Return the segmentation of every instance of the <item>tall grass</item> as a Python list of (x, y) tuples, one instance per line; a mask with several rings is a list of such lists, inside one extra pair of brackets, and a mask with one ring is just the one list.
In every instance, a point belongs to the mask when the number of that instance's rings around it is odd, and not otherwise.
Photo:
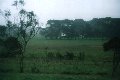
[[(7, 77), (11, 79), (9, 80), (39, 80), (37, 79), (42, 80), (109, 80), (111, 75), (112, 67), (112, 52), (105, 53), (103, 50), (102, 45), (105, 41), (99, 40), (93, 40), (95, 39), (89, 40), (47, 40), (33, 39), (29, 42), (25, 55), (25, 60), (24, 64), (25, 68), (25, 73), (23, 74), (19, 74), (19, 69), (18, 58), (0, 58), (0, 80), (2, 80), (2, 75), (8, 74), (6, 78), (5, 79), (7, 80)], [(11, 74), (8, 73), (12, 73), (17, 76), (15, 77)], [(74, 77), (70, 77), (71, 74)]]

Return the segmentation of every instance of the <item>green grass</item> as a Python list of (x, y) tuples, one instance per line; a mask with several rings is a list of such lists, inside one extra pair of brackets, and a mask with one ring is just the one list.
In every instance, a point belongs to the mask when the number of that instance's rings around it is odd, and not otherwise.
[(39, 55), (44, 55), (46, 51), (46, 47), (48, 52), (50, 51), (55, 52), (59, 52), (63, 53), (67, 51), (77, 52), (82, 51), (88, 52), (86, 53), (88, 54), (92, 54), (90, 53), (96, 54), (96, 50), (98, 55), (98, 51), (100, 53), (99, 51), (102, 51), (102, 45), (104, 41), (100, 40), (44, 40), (34, 39), (30, 41), (27, 48), (27, 52), (26, 55), (28, 52), (28, 56), (29, 55), (33, 53)]
[[(93, 75), (88, 76), (87, 74), (87, 76), (85, 75), (80, 76), (82, 75), (69, 75), (55, 74), (26, 74), (28, 73), (20, 74), (19, 73), (13, 74), (8, 73), (6, 74), (0, 74), (2, 77), (0, 77), (0, 80), (111, 80), (111, 78), (105, 77), (104, 75), (104, 77)], [(3, 78), (4, 77), (6, 78)]]
[[(104, 52), (102, 46), (105, 41), (98, 39), (100, 40), (93, 40), (95, 39), (89, 40), (41, 40), (36, 38), (31, 40), (28, 45), (27, 48), (25, 55), (24, 65), (25, 69), (25, 73), (21, 74), (17, 72), (19, 72), (19, 69), (18, 58), (0, 58), (0, 80), (109, 80), (111, 79), (112, 65), (112, 52)], [(58, 60), (54, 59), (52, 60), (48, 60), (46, 57), (49, 52), (51, 52), (54, 54), (58, 53), (58, 52), (63, 55), (65, 55), (67, 51), (74, 53), (74, 54), (76, 57), (72, 60), (68, 60), (62, 59), (64, 60)], [(79, 60), (76, 58), (80, 52), (84, 52), (85, 56), (85, 60)], [(35, 69), (39, 71), (38, 72), (34, 72), (33, 73), (32, 68), (37, 68)], [(119, 74), (119, 71), (118, 72)]]

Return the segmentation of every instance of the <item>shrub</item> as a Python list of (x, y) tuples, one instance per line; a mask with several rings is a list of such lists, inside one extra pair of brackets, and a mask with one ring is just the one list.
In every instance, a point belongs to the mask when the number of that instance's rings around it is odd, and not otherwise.
[(34, 73), (39, 73), (39, 70), (36, 66), (32, 66), (31, 68), (31, 72)]
[(47, 55), (47, 59), (51, 60), (55, 58), (54, 53), (52, 52), (48, 52)]
[(75, 56), (74, 55), (72, 52), (66, 52), (66, 54), (64, 56), (65, 59), (69, 60), (73, 60)]
[(79, 52), (78, 57), (79, 60), (84, 60), (85, 58), (85, 53), (83, 52)]
[(58, 52), (56, 54), (56, 59), (61, 60), (63, 59), (63, 55)]

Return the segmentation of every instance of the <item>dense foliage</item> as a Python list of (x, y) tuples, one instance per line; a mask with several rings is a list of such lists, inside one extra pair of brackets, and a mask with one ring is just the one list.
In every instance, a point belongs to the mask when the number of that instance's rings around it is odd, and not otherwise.
[(104, 18), (93, 18), (93, 19), (89, 21), (84, 21), (83, 19), (67, 20), (69, 19), (61, 20), (48, 20), (47, 23), (47, 27), (42, 29), (41, 32), (41, 34), (45, 36), (46, 38), (51, 39), (73, 39), (88, 38), (104, 38), (119, 37), (120, 35), (119, 30), (120, 32), (120, 19), (118, 18), (113, 18), (108, 17)]

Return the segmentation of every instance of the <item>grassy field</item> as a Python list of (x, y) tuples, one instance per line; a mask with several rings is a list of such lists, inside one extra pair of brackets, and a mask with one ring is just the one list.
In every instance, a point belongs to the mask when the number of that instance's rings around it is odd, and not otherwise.
[[(14, 58), (0, 58), (0, 80), (111, 80), (112, 64), (112, 52), (104, 52), (102, 46), (105, 41), (106, 40), (100, 40), (95, 39), (87, 40), (43, 40), (36, 38), (30, 41), (27, 47), (27, 49), (25, 55), (24, 65), (25, 69), (25, 73), (19, 73), (19, 70), (18, 57)], [(68, 52), (73, 54), (75, 56), (71, 59), (66, 59), (66, 57), (64, 57)], [(62, 56), (61, 59), (57, 59), (60, 57), (55, 56), (59, 53)], [(119, 68), (116, 75), (117, 77), (120, 71), (120, 69)], [(81, 54), (84, 54), (84, 58), (81, 57)], [(117, 78), (113, 80), (117, 80), (118, 76)]]

